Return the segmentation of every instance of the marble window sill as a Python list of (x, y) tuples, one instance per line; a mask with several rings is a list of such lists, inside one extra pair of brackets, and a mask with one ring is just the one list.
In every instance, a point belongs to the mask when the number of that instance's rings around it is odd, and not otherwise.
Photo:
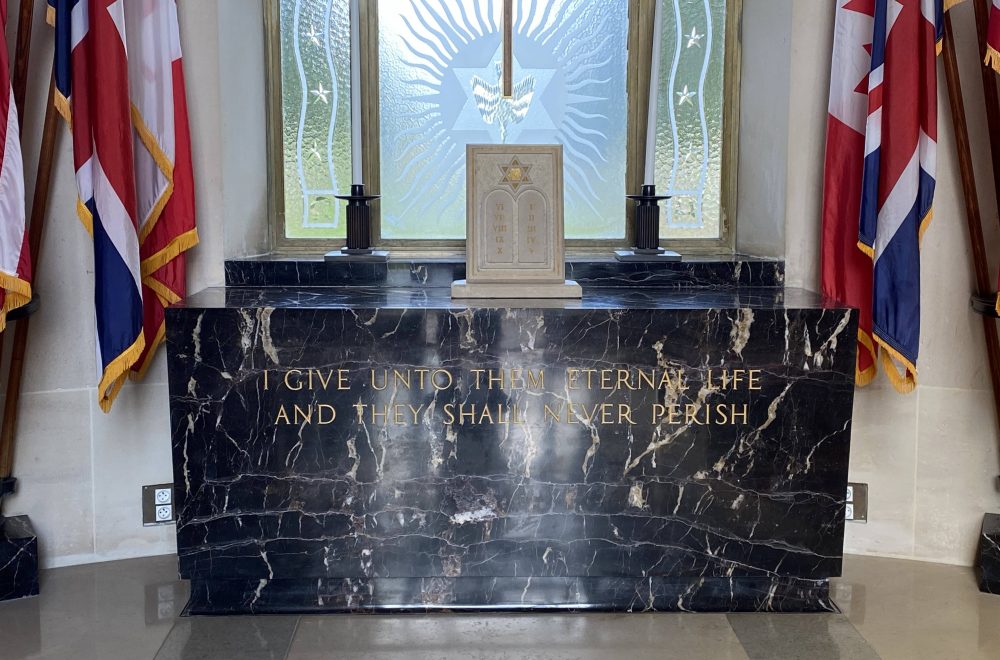
[(320, 309), (427, 310), (504, 309), (541, 309), (589, 311), (614, 310), (785, 310), (841, 310), (845, 308), (816, 293), (796, 288), (763, 287), (666, 289), (611, 287), (588, 287), (582, 300), (452, 300), (449, 289), (440, 287), (319, 287), (219, 287), (202, 290), (176, 305), (173, 309), (289, 309), (312, 310)]
[[(226, 287), (345, 287), (438, 288), (450, 287), (454, 280), (465, 278), (465, 260), (458, 257), (423, 258), (407, 257), (395, 258), (386, 263), (328, 263), (321, 258), (266, 256), (226, 261), (225, 265)], [(784, 286), (785, 265), (783, 261), (740, 255), (686, 257), (682, 262), (664, 263), (620, 263), (611, 256), (570, 256), (566, 263), (567, 278), (575, 280), (584, 287), (682, 289), (780, 288)]]

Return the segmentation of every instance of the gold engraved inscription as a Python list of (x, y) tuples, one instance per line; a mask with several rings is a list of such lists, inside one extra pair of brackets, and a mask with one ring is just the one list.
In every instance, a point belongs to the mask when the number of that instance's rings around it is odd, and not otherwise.
[[(295, 396), (312, 393), (312, 403), (279, 401), (272, 418), (275, 426), (327, 426), (346, 419), (363, 426), (412, 426), (438, 423), (443, 426), (518, 425), (534, 423), (595, 426), (626, 425), (679, 426), (683, 427), (751, 425), (750, 404), (743, 399), (731, 401), (725, 399), (740, 392), (761, 392), (763, 375), (762, 369), (709, 369), (698, 375), (695, 385), (686, 369), (636, 368), (567, 368), (557, 375), (557, 384), (549, 390), (545, 368), (477, 368), (461, 371), (438, 367), (368, 368), (360, 374), (347, 369), (289, 369), (273, 374), (267, 369), (262, 374), (263, 391), (288, 392)], [(344, 392), (353, 390), (391, 393), (393, 402), (399, 392), (419, 392), (433, 395), (435, 403), (353, 403), (351, 414), (339, 415), (335, 403), (320, 400), (323, 392)], [(468, 402), (469, 393), (495, 391), (512, 400), (520, 391), (528, 394), (521, 400), (501, 404)], [(653, 400), (640, 406), (633, 400), (634, 392), (654, 392)], [(439, 398), (454, 390), (466, 395), (438, 404)], [(553, 397), (533, 404), (537, 396)], [(616, 395), (628, 400), (606, 400)]]

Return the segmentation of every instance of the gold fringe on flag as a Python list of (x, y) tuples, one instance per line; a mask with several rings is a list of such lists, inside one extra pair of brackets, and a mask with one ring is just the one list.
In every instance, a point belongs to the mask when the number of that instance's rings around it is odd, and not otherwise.
[(145, 347), (145, 339), (141, 331), (133, 344), (113, 360), (105, 369), (98, 387), (99, 405), (103, 412), (108, 413), (126, 380), (133, 365), (137, 363)]
[(165, 187), (140, 228), (139, 241), (141, 245), (155, 226), (173, 193), (174, 187), (174, 167), (168, 156), (164, 153), (155, 136), (146, 123), (139, 109), (132, 103), (131, 108), (131, 115), (133, 126), (142, 143), (154, 160), (167, 182)]
[(70, 127), (72, 126), (72, 116), (71, 107), (68, 99), (60, 92), (57, 89), (54, 94), (54, 104), (57, 110)]
[(4, 272), (0, 272), (0, 288), (5, 289), (5, 295), (3, 304), (0, 310), (0, 333), (2, 333), (6, 327), (7, 317), (8, 313), (27, 304), (30, 300), (32, 295), (30, 283), (17, 276), (9, 274)]
[(164, 285), (153, 277), (144, 277), (143, 280), (144, 285), (151, 289), (158, 297), (163, 307), (178, 303), (182, 299), (177, 294), (168, 287)]
[(865, 387), (871, 383), (877, 375), (878, 371), (878, 355), (871, 336), (860, 327), (858, 330), (858, 340), (859, 350), (864, 349), (871, 357), (872, 363), (869, 367), (863, 370), (860, 367), (860, 351), (856, 362), (856, 381), (855, 383), (857, 387)]
[[(155, 357), (157, 349), (165, 339), (165, 320), (160, 324), (147, 352), (145, 359), (138, 369), (129, 374), (130, 379), (134, 381), (142, 381)], [(161, 305), (165, 308), (182, 300), (175, 292), (151, 276), (143, 276), (143, 284), (156, 294)]]
[(1000, 73), (1000, 51), (991, 46), (988, 46), (986, 55), (984, 60), (984, 64), (994, 69), (998, 73)]
[(875, 334), (874, 338), (880, 348), (880, 356), (883, 367), (893, 386), (899, 393), (904, 394), (912, 393), (916, 389), (917, 383), (917, 374), (916, 367), (898, 351)]
[(143, 260), (141, 265), (141, 269), (144, 282), (148, 284), (146, 281), (147, 276), (155, 272), (181, 254), (194, 247), (199, 243), (199, 236), (196, 228), (188, 231), (174, 238), (166, 247)]
[(144, 361), (139, 367), (137, 371), (132, 371), (128, 374), (130, 379), (137, 382), (143, 380), (157, 353), (157, 349), (165, 338), (165, 322), (160, 324), (156, 334), (152, 341), (150, 349), (147, 353)]
[(78, 217), (84, 227), (90, 236), (93, 237), (93, 217), (88, 207), (84, 203), (83, 201), (78, 198), (76, 208)]
[(925, 233), (934, 218), (934, 210), (932, 207), (927, 213), (921, 222), (918, 229), (918, 245), (922, 245), (922, 241)]
[[(152, 157), (166, 179), (167, 183), (140, 229), (139, 242), (143, 244), (158, 222), (174, 191), (174, 167), (168, 156), (164, 153), (154, 133), (150, 130), (138, 108), (134, 104), (130, 107), (133, 126), (140, 140)], [(141, 269), (144, 278), (181, 254), (194, 247), (199, 243), (197, 229), (192, 229), (172, 239), (168, 245), (142, 260)]]

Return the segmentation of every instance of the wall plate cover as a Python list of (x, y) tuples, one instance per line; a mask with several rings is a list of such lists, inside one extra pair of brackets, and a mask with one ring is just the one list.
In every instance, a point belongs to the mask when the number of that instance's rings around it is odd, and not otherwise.
[(845, 516), (847, 521), (867, 523), (868, 517), (868, 483), (848, 483), (846, 497)]
[(173, 484), (143, 485), (142, 492), (142, 504), (143, 526), (150, 526), (171, 524), (175, 521), (176, 511), (174, 504), (174, 497)]

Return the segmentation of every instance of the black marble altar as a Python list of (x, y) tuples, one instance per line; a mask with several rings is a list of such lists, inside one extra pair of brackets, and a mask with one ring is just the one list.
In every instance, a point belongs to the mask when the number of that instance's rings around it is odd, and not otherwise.
[(979, 588), (982, 593), (1000, 594), (1000, 514), (985, 514), (982, 526), (979, 544), (978, 561)]
[[(702, 288), (637, 285), (696, 271), (658, 263), (641, 276), (627, 264), (607, 268), (609, 282), (628, 286), (587, 286), (581, 301), (452, 301), (443, 286), (382, 286), (360, 277), (361, 287), (274, 287), (272, 266), (258, 263), (227, 267), (231, 285), (240, 270), (257, 285), (203, 291), (168, 311), (167, 333), (181, 576), (192, 581), (191, 614), (305, 612), (564, 609), (569, 610), (832, 611), (827, 578), (840, 575), (852, 403), (856, 314), (802, 290), (740, 285), (748, 269), (779, 285), (781, 264), (728, 265), (727, 284)], [(567, 369), (667, 371), (675, 377), (651, 387), (604, 389), (599, 378), (585, 388)], [(370, 372), (426, 368), (448, 370), (453, 382), (375, 389)], [(476, 387), (475, 369), (544, 370), (544, 387)], [(723, 370), (754, 370), (757, 388), (724, 389), (719, 376)], [(390, 417), (357, 417), (355, 404), (387, 406)], [(299, 282), (343, 276), (297, 265)], [(685, 419), (650, 415), (654, 405), (696, 412)], [(448, 405), (455, 416), (476, 405), (477, 415), (449, 421)], [(729, 411), (728, 424), (696, 415)], [(621, 419), (621, 405), (631, 406), (634, 423)], [(608, 419), (593, 410), (602, 403), (611, 404)], [(319, 370), (308, 390), (307, 369)]]
[(0, 517), (0, 601), (12, 600), (39, 594), (38, 565), (38, 547), (37, 538), (27, 516)]

